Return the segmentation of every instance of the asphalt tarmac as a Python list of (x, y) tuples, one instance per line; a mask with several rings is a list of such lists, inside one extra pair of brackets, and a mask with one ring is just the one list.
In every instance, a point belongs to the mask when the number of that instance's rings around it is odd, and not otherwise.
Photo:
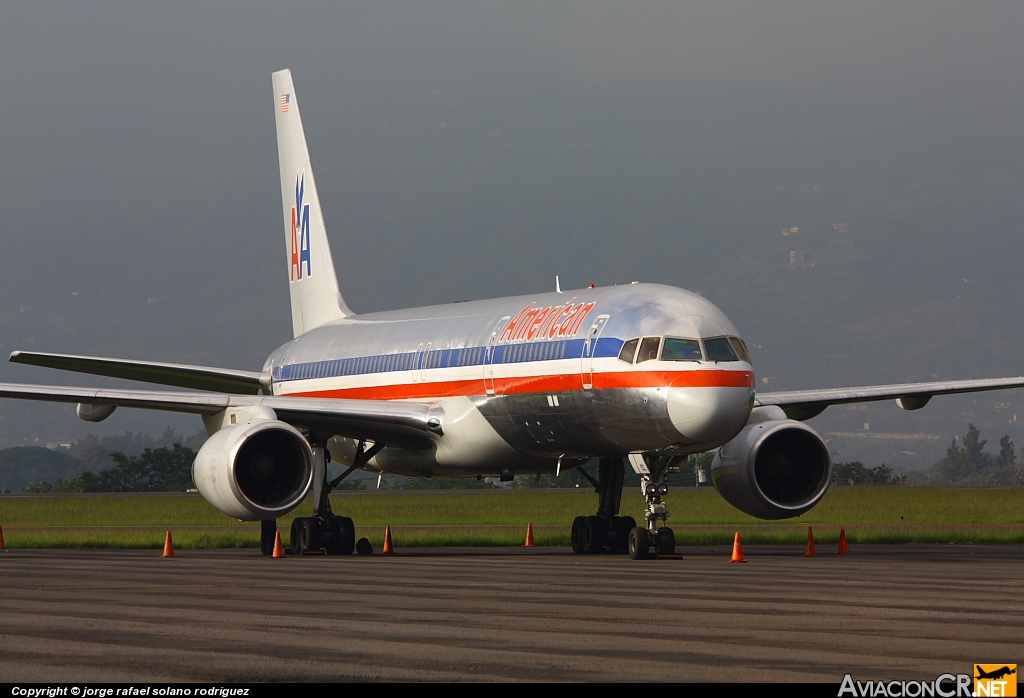
[(501, 549), (400, 549), (395, 556), (266, 558), (251, 550), (179, 551), (174, 559), (161, 559), (158, 551), (8, 550), (0, 555), (0, 681), (316, 681), (320, 680), (787, 681), (840, 681), (846, 672), (856, 679), (933, 679), (941, 673), (969, 673), (973, 663), (1015, 663), (1024, 659), (1024, 548), (1013, 546), (853, 546), (849, 557), (819, 548), (820, 557), (806, 558), (793, 546), (747, 546), (747, 564), (730, 564), (726, 547), (682, 549), (683, 559), (634, 561), (623, 555), (578, 556), (563, 548)]

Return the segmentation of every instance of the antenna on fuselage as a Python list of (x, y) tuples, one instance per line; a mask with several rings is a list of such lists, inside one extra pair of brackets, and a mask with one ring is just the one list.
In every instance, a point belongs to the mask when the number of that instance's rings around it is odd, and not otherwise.
[(556, 275), (556, 292), (558, 293), (562, 293), (561, 289), (560, 288), (560, 284), (558, 275)]

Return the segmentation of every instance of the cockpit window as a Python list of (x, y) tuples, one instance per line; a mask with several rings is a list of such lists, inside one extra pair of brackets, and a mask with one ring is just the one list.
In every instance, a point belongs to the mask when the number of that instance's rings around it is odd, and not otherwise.
[(728, 338), (722, 337), (713, 339), (705, 339), (704, 344), (708, 357), (708, 361), (735, 361), (739, 360), (737, 354)]
[(618, 357), (619, 360), (632, 365), (636, 351), (639, 342), (639, 338), (635, 338), (625, 342), (623, 345)]
[(694, 339), (666, 338), (664, 344), (662, 351), (662, 360), (669, 361), (700, 361), (703, 359), (699, 341)]
[(737, 337), (729, 337), (736, 352), (741, 360), (750, 363), (750, 357), (749, 352), (743, 340)]
[(658, 358), (658, 352), (660, 345), (661, 337), (646, 337), (641, 341), (639, 352), (636, 361), (637, 364), (650, 360), (654, 360)]

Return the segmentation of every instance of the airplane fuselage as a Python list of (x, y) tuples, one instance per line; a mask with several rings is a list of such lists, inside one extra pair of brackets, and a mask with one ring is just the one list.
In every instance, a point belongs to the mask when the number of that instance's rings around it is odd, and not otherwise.
[(736, 435), (747, 421), (754, 397), (754, 372), (736, 328), (718, 308), (698, 295), (676, 288), (647, 283), (459, 303), (352, 316), (314, 329), (279, 348), (269, 357), (263, 370), (272, 376), (275, 396), (435, 401), (444, 411), (444, 429), (428, 452), (388, 448), (372, 464), (391, 473), (449, 475), (504, 472), (541, 472), (551, 470), (559, 458), (576, 459), (641, 452), (696, 453), (716, 448)]

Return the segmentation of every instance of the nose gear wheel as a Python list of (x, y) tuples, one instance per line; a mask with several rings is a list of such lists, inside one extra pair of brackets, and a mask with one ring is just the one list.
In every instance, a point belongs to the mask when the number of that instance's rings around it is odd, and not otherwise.
[[(671, 458), (666, 456), (647, 456), (635, 452), (628, 457), (634, 470), (640, 477), (640, 487), (646, 501), (645, 527), (636, 527), (629, 534), (629, 553), (632, 559), (645, 559), (653, 555), (671, 555), (675, 553), (675, 538), (673, 530), (665, 525), (670, 515), (662, 498), (667, 494), (669, 489), (667, 484), (668, 468)], [(660, 529), (657, 522), (661, 522)]]

